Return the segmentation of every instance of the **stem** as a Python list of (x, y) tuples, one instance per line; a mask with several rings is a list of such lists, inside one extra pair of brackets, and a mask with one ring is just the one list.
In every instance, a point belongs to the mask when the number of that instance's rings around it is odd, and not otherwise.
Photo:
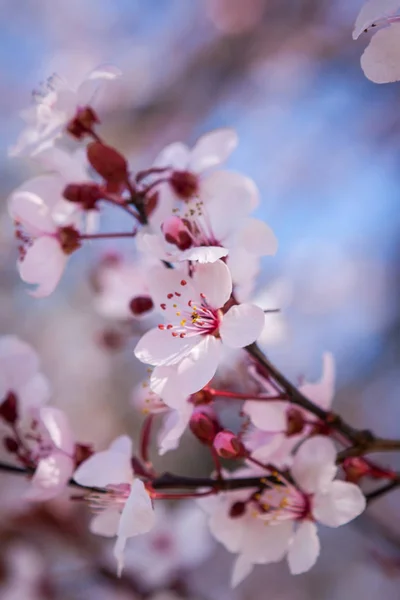
[(151, 436), (151, 431), (154, 418), (154, 414), (150, 414), (145, 420), (142, 426), (140, 438), (140, 454), (141, 458), (148, 467), (149, 464), (149, 447)]
[(103, 199), (111, 204), (120, 208), (129, 214), (133, 217), (138, 221), (140, 222), (140, 215), (124, 202), (120, 202), (112, 197), (113, 196), (105, 195)]
[(366, 499), (368, 504), (374, 500), (375, 500), (381, 497), (387, 493), (395, 489), (400, 486), (400, 476), (395, 480), (394, 480), (372, 492), (366, 494)]
[(288, 401), (288, 398), (285, 396), (279, 395), (281, 396), (272, 396), (262, 395), (254, 396), (250, 393), (248, 394), (238, 393), (210, 388), (209, 390), (211, 394), (215, 396), (235, 399), (240, 400), (263, 401)]
[(182, 476), (176, 476), (167, 472), (153, 480), (151, 485), (154, 490), (171, 489), (187, 489), (210, 488), (216, 491), (229, 491), (250, 488), (264, 488), (267, 482), (280, 483), (273, 477), (252, 477), (224, 479), (198, 478), (193, 478)]
[(136, 233), (135, 231), (131, 232), (124, 232), (110, 233), (88, 234), (81, 234), (79, 237), (80, 240), (91, 240), (102, 239), (125, 238), (130, 238), (135, 237)]

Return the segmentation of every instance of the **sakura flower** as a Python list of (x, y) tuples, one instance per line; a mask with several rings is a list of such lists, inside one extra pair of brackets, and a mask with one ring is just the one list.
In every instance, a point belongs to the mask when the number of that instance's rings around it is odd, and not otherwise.
[(155, 264), (144, 260), (140, 261), (138, 257), (133, 261), (129, 261), (125, 258), (116, 254), (110, 254), (104, 256), (95, 270), (94, 279), (96, 293), (94, 302), (97, 312), (105, 317), (121, 320), (125, 320), (134, 317), (139, 319), (151, 315), (154, 307), (149, 292), (147, 280), (147, 270)]
[(90, 528), (93, 533), (109, 537), (117, 536), (114, 552), (118, 565), (118, 573), (121, 574), (124, 563), (124, 551), (128, 538), (148, 532), (154, 526), (155, 518), (151, 500), (142, 481), (134, 477), (131, 461), (132, 453), (132, 441), (126, 436), (121, 436), (112, 443), (108, 450), (96, 453), (82, 463), (74, 473), (74, 480), (81, 485), (90, 487), (105, 488), (105, 493), (92, 493), (89, 498), (90, 505), (98, 514), (93, 518)]
[(264, 314), (261, 308), (248, 304), (234, 305), (224, 314), (223, 307), (230, 297), (232, 290), (232, 281), (228, 267), (221, 261), (197, 266), (191, 279), (184, 279), (178, 270), (157, 268), (149, 273), (149, 284), (150, 294), (156, 307), (160, 307), (168, 320), (166, 324), (162, 324), (146, 333), (136, 345), (135, 354), (138, 359), (155, 367), (150, 380), (151, 387), (168, 404), (178, 392), (180, 397), (186, 397), (204, 387), (215, 374), (221, 355), (223, 345), (235, 348), (243, 347), (251, 343), (258, 337), (264, 325)]
[[(286, 464), (290, 452), (306, 434), (310, 432), (313, 424), (317, 425), (317, 420), (309, 412), (284, 401), (269, 400), (265, 401), (247, 400), (243, 406), (243, 412), (249, 416), (252, 423), (257, 429), (276, 436), (267, 435), (264, 439), (256, 430), (251, 439), (247, 440), (254, 452), (253, 456), (259, 460), (270, 460), (272, 451), (278, 463), (283, 459)], [(315, 383), (305, 383), (298, 388), (300, 392), (315, 404), (327, 411), (332, 404), (334, 393), (334, 358), (329, 352), (323, 354), (323, 372), (320, 380)], [(255, 380), (259, 383), (261, 391), (266, 395), (273, 397), (279, 395), (277, 389), (252, 366), (250, 372)]]
[(28, 125), (18, 139), (16, 145), (9, 150), (10, 156), (25, 155), (33, 155), (54, 144), (55, 139), (60, 137), (69, 125), (71, 133), (79, 137), (85, 130), (85, 126), (90, 126), (99, 120), (95, 112), (96, 100), (99, 95), (104, 84), (120, 75), (120, 71), (113, 66), (105, 66), (94, 70), (74, 89), (61, 77), (54, 75), (48, 79), (43, 91), (34, 93), (33, 97), (35, 102), (34, 106), (24, 111), (21, 115)]
[(291, 470), (294, 484), (279, 475), (280, 485), (266, 484), (265, 490), (241, 491), (199, 501), (200, 505), (209, 515), (209, 524), (211, 532), (218, 541), (222, 542), (229, 551), (238, 554), (232, 577), (232, 586), (237, 585), (249, 574), (255, 564), (265, 564), (280, 561), (286, 554), (291, 574), (299, 574), (308, 570), (315, 564), (320, 551), (320, 547), (316, 523), (335, 528), (348, 523), (362, 513), (366, 505), (365, 497), (357, 486), (351, 483), (333, 480), (337, 470), (336, 463), (336, 451), (332, 441), (322, 436), (316, 436), (304, 442), (296, 454)]
[(363, 7), (358, 15), (353, 33), (353, 39), (357, 39), (363, 33), (372, 28), (379, 28), (372, 38), (361, 59), (361, 65), (366, 76), (375, 83), (387, 83), (400, 80), (400, 0), (369, 0)]
[(80, 246), (76, 216), (72, 214), (70, 205), (62, 199), (63, 179), (53, 178), (45, 175), (37, 177), (29, 181), (14, 192), (9, 199), (9, 211), (16, 224), (17, 234), (20, 244), (20, 257), (18, 263), (18, 269), (21, 277), (25, 282), (38, 285), (36, 289), (29, 293), (36, 297), (42, 297), (50, 295), (57, 286), (67, 262), (68, 256)]
[(155, 511), (155, 526), (148, 534), (135, 539), (127, 550), (126, 564), (149, 586), (154, 587), (164, 586), (173, 581), (176, 576), (184, 570), (196, 568), (208, 557), (213, 547), (204, 513), (193, 502), (181, 502), (172, 510), (167, 510), (162, 503), (157, 504)]

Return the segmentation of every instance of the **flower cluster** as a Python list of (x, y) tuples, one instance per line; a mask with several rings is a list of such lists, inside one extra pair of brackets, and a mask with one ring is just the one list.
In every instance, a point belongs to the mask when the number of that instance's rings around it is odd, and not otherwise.
[[(181, 569), (195, 564), (207, 556), (209, 545), (199, 520), (185, 509), (184, 528), (174, 527), (176, 539), (171, 542), (171, 532), (157, 533), (162, 509), (153, 507), (164, 499), (198, 498), (213, 536), (237, 556), (231, 582), (237, 586), (257, 564), (270, 564), (286, 557), (292, 574), (302, 573), (314, 566), (320, 551), (317, 524), (338, 527), (354, 519), (365, 509), (366, 499), (359, 486), (364, 478), (391, 479), (394, 473), (362, 458), (375, 436), (352, 428), (332, 412), (335, 380), (334, 358), (325, 352), (321, 381), (293, 386), (266, 358), (255, 342), (275, 317), (252, 299), (252, 288), (261, 257), (277, 252), (277, 240), (270, 226), (252, 216), (259, 202), (258, 188), (249, 177), (222, 167), (239, 142), (233, 129), (220, 129), (204, 135), (190, 148), (178, 141), (167, 146), (148, 169), (133, 173), (125, 156), (104, 142), (99, 133), (100, 119), (95, 102), (99, 87), (118, 76), (118, 70), (110, 67), (94, 70), (76, 91), (62, 80), (53, 76), (44, 95), (36, 95), (36, 105), (25, 115), (28, 125), (11, 153), (27, 155), (47, 172), (27, 182), (12, 193), (8, 202), (19, 246), (18, 269), (23, 280), (38, 287), (29, 293), (39, 297), (49, 296), (58, 285), (69, 256), (93, 240), (128, 238), (136, 242), (136, 253), (127, 258), (113, 251), (101, 257), (91, 276), (96, 311), (119, 326), (124, 341), (134, 334), (133, 321), (148, 329), (136, 342), (132, 358), (148, 365), (148, 378), (133, 389), (131, 404), (146, 415), (136, 454), (130, 437), (122, 435), (101, 452), (76, 442), (62, 410), (48, 406), (49, 385), (39, 370), (37, 354), (26, 344), (11, 335), (0, 339), (0, 416), (5, 449), (32, 476), (27, 498), (45, 501), (62, 493), (71, 484), (83, 489), (83, 499), (94, 514), (90, 527), (92, 533), (117, 538), (114, 549), (120, 575), (128, 538), (141, 535), (139, 558), (152, 548), (161, 553), (169, 547), (153, 578), (162, 580), (178, 566), (171, 563), (172, 547)], [(194, 435), (210, 454), (216, 468), (208, 479), (157, 473), (148, 454), (155, 424), (158, 420), (157, 445), (160, 455), (177, 448), (185, 431)], [(126, 216), (127, 230), (109, 233), (101, 230), (104, 205), (119, 211)], [(369, 2), (356, 28), (367, 29), (376, 23), (376, 3)], [(223, 407), (229, 405), (238, 417), (234, 430), (224, 425)], [(71, 137), (83, 147), (70, 154), (58, 144), (61, 137)], [(203, 531), (198, 547), (189, 547), (187, 527)], [(383, 15), (393, 28), (392, 4)]]

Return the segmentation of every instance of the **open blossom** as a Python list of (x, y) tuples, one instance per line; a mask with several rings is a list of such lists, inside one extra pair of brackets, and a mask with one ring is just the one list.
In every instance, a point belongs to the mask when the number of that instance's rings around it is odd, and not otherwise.
[(187, 396), (203, 388), (215, 374), (220, 360), (223, 344), (229, 347), (240, 348), (250, 344), (258, 337), (264, 326), (264, 313), (262, 309), (250, 304), (233, 305), (224, 315), (223, 306), (231, 298), (232, 282), (228, 267), (221, 261), (216, 262), (196, 266), (192, 278), (184, 278), (181, 271), (158, 268), (149, 273), (149, 288), (155, 307), (164, 313), (167, 322), (145, 333), (135, 348), (135, 356), (143, 362), (156, 366), (150, 380), (152, 389), (163, 398), (166, 403), (179, 392), (180, 396)]
[(316, 436), (304, 442), (296, 454), (291, 469), (293, 484), (278, 474), (280, 481), (279, 485), (266, 485), (263, 491), (257, 490), (242, 490), (198, 501), (209, 516), (210, 533), (230, 551), (238, 554), (232, 577), (232, 585), (237, 585), (251, 572), (254, 564), (265, 564), (280, 561), (286, 554), (291, 574), (300, 574), (310, 569), (315, 563), (320, 552), (320, 546), (316, 523), (336, 528), (349, 522), (362, 513), (366, 505), (365, 497), (357, 486), (351, 483), (334, 480), (337, 469), (336, 464), (336, 450), (332, 441), (322, 436)]
[(110, 446), (108, 450), (95, 453), (80, 465), (74, 474), (75, 481), (81, 485), (90, 487), (105, 488), (105, 493), (92, 493), (89, 498), (90, 505), (97, 514), (92, 520), (90, 528), (93, 533), (109, 537), (117, 536), (114, 553), (118, 563), (118, 572), (121, 573), (124, 563), (124, 551), (128, 538), (148, 532), (154, 526), (155, 516), (151, 500), (142, 481), (134, 477), (131, 461), (132, 453), (132, 441), (126, 436), (120, 436)]
[(31, 180), (19, 188), (9, 198), (9, 211), (16, 224), (17, 237), (20, 243), (20, 256), (18, 262), (18, 269), (21, 277), (25, 282), (37, 285), (36, 289), (29, 293), (34, 296), (39, 297), (48, 296), (53, 292), (61, 277), (69, 255), (79, 247), (79, 232), (77, 228), (77, 216), (71, 212), (71, 205), (61, 198), (64, 184), (62, 179), (44, 175)]
[(39, 371), (39, 360), (37, 354), (31, 347), (14, 336), (5, 336), (0, 339), (0, 418), (4, 432), (3, 442), (6, 449), (24, 465), (35, 470), (29, 489), (25, 496), (30, 499), (44, 501), (59, 495), (70, 479), (74, 468), (74, 455), (75, 445), (68, 421), (64, 413), (57, 408), (46, 406), (50, 392), (49, 385), (46, 379)]
[(165, 585), (172, 581), (185, 570), (194, 568), (201, 564), (210, 554), (213, 548), (213, 543), (204, 514), (194, 502), (184, 502), (178, 503), (168, 511), (161, 502), (156, 505), (155, 512), (155, 526), (148, 534), (136, 538), (126, 551), (126, 565), (145, 583), (153, 588)]
[(353, 33), (353, 39), (357, 39), (362, 33), (374, 28), (378, 28), (361, 58), (361, 65), (366, 76), (375, 83), (387, 83), (400, 80), (400, 0), (369, 0), (363, 7), (358, 15)]
[[(95, 123), (97, 119), (94, 109), (96, 108), (96, 100), (104, 84), (120, 75), (120, 71), (112, 66), (104, 66), (91, 71), (76, 89), (72, 88), (64, 79), (57, 75), (50, 77), (42, 91), (34, 93), (34, 105), (21, 114), (27, 125), (25, 129), (20, 136), (15, 146), (8, 151), (11, 156), (22, 155), (33, 155), (53, 145), (54, 141), (65, 131), (68, 125), (76, 127), (73, 119), (77, 119), (81, 127)], [(73, 130), (75, 134), (80, 133)]]

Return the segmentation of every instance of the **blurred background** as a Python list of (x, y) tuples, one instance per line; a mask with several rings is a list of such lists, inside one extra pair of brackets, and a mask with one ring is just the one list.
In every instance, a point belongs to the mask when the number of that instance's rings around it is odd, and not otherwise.
[[(133, 171), (148, 167), (163, 146), (177, 139), (192, 144), (200, 134), (217, 127), (235, 127), (241, 142), (227, 165), (253, 177), (263, 197), (257, 216), (270, 222), (281, 244), (277, 257), (265, 259), (255, 292), (272, 308), (281, 308), (281, 314), (271, 318), (271, 332), (262, 343), (271, 358), (294, 380), (303, 374), (310, 380), (320, 375), (322, 351), (332, 350), (337, 363), (338, 380), (335, 408), (358, 427), (372, 427), (380, 435), (400, 437), (399, 369), (400, 350), (399, 209), (400, 85), (376, 86), (365, 78), (358, 63), (369, 36), (354, 43), (350, 34), (362, 0), (7, 0), (0, 0), (0, 145), (1, 149), (0, 262), (0, 334), (15, 333), (38, 349), (54, 391), (53, 402), (67, 411), (79, 440), (102, 448), (121, 431), (134, 436), (141, 420), (130, 404), (131, 389), (144, 376), (131, 351), (142, 326), (137, 326), (128, 344), (112, 349), (106, 343), (116, 326), (95, 313), (91, 275), (102, 253), (116, 250), (130, 256), (129, 241), (116, 245), (95, 243), (72, 258), (61, 284), (51, 297), (39, 301), (29, 297), (15, 270), (16, 246), (6, 203), (10, 191), (36, 172), (28, 161), (6, 156), (23, 125), (17, 114), (29, 104), (31, 91), (55, 71), (73, 83), (99, 64), (112, 62), (124, 72), (103, 104), (102, 134), (129, 157)], [(357, 524), (335, 532), (322, 532), (323, 550), (318, 564), (309, 574), (290, 578), (286, 565), (260, 567), (233, 593), (228, 584), (233, 556), (216, 546), (200, 564), (154, 589), (139, 587), (128, 562), (126, 578), (116, 580), (109, 544), (87, 533), (87, 517), (78, 503), (55, 502), (33, 508), (16, 501), (27, 483), (0, 474), (0, 599), (5, 600), (171, 598), (279, 600), (375, 598), (400, 599), (400, 493), (395, 493), (377, 502)], [(184, 439), (184, 450), (157, 460), (159, 468), (174, 468), (178, 473), (206, 473), (209, 465), (194, 440)], [(396, 466), (396, 457), (384, 456), (381, 460)], [(106, 227), (121, 218), (110, 214)]]

